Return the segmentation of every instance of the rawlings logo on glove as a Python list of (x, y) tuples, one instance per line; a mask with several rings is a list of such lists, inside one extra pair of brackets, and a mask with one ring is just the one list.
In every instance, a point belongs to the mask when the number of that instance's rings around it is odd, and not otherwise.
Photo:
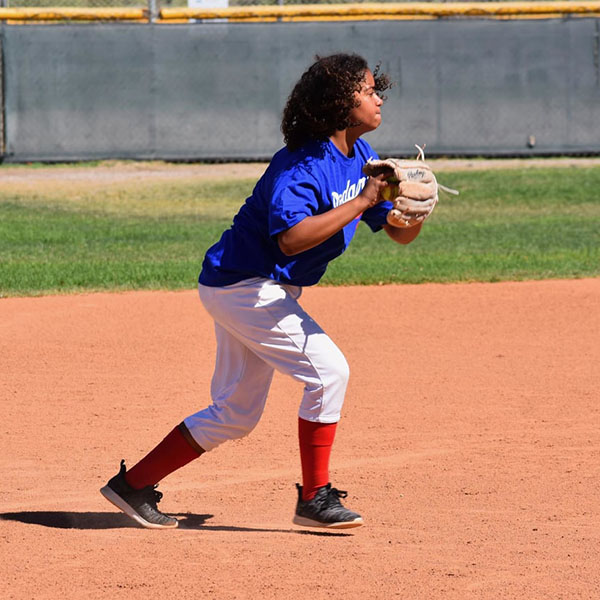
[(458, 195), (458, 191), (439, 185), (431, 169), (424, 161), (424, 153), (422, 148), (416, 146), (419, 151), (419, 159), (412, 161), (405, 161), (399, 159), (371, 160), (363, 167), (363, 172), (369, 176), (386, 175), (387, 186), (382, 191), (382, 197), (386, 200), (392, 201), (394, 207), (388, 212), (387, 223), (395, 227), (406, 228), (412, 227), (424, 221), (430, 216), (438, 201), (438, 189), (440, 188), (450, 193)]

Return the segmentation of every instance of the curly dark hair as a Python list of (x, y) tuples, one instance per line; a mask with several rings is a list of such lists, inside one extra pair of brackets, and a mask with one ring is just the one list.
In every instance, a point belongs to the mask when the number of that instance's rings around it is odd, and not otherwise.
[[(336, 131), (345, 129), (352, 125), (349, 112), (358, 105), (353, 94), (360, 91), (369, 64), (359, 55), (341, 53), (325, 57), (316, 56), (314, 64), (304, 73), (294, 88), (287, 101), (283, 114), (281, 128), (285, 143), (289, 150), (295, 150), (309, 140), (325, 140)], [(390, 81), (387, 75), (379, 72), (379, 64), (373, 71), (376, 93), (385, 101), (383, 92), (390, 87)]]

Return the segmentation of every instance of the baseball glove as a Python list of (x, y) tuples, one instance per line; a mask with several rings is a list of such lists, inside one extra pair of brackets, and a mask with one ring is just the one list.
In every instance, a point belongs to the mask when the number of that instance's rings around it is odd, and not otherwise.
[(441, 188), (453, 194), (458, 194), (458, 192), (438, 184), (436, 178), (428, 164), (424, 162), (424, 154), (422, 148), (416, 146), (419, 151), (419, 159), (411, 161), (397, 159), (371, 160), (363, 167), (363, 172), (369, 176), (386, 175), (387, 186), (382, 191), (382, 197), (386, 200), (392, 201), (394, 207), (388, 212), (387, 223), (395, 227), (406, 228), (412, 227), (424, 221), (430, 216), (438, 201), (438, 189)]

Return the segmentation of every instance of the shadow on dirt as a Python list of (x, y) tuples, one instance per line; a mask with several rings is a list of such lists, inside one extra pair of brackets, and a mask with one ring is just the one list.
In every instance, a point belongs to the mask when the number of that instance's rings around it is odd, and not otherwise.
[[(125, 514), (109, 512), (76, 512), (54, 511), (21, 511), (23, 512), (0, 513), (0, 520), (15, 521), (27, 524), (33, 524), (51, 528), (66, 529), (93, 530), (127, 528), (143, 528)], [(247, 527), (205, 524), (208, 519), (212, 518), (213, 514), (202, 514), (181, 513), (172, 515), (179, 519), (179, 530), (201, 530), (199, 531), (281, 533), (323, 536), (347, 536), (352, 534), (330, 531), (312, 531), (288, 529)]]
[(85, 530), (123, 528), (135, 528), (139, 527), (135, 522), (124, 514), (120, 513), (104, 512), (75, 512), (53, 511), (22, 511), (24, 512), (0, 513), (0, 519), (4, 520), (17, 521), (22, 523), (39, 525), (52, 528), (67, 529), (80, 529)]

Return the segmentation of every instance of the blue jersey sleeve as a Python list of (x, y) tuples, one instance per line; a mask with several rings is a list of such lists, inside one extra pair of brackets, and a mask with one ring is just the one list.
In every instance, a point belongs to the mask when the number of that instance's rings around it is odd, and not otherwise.
[(368, 209), (362, 214), (361, 218), (370, 228), (374, 232), (381, 230), (383, 225), (387, 222), (386, 220), (387, 214), (392, 207), (393, 209), (393, 204), (388, 201), (384, 201)]
[(316, 181), (312, 180), (309, 175), (300, 170), (289, 176), (281, 177), (275, 187), (271, 203), (270, 203), (268, 220), (269, 234), (272, 237), (292, 227), (307, 217), (318, 213), (320, 193)]

